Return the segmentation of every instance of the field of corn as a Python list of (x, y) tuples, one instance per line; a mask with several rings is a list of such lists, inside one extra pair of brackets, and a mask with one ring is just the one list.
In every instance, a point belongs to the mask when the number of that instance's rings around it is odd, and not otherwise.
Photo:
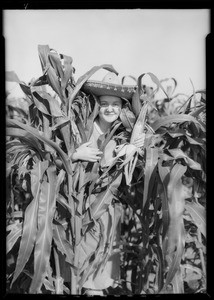
[[(7, 254), (6, 285), (7, 293), (37, 294), (82, 294), (84, 284), (91, 272), (104, 265), (113, 246), (113, 240), (119, 216), (122, 212), (121, 236), (120, 241), (113, 249), (119, 254), (121, 261), (121, 279), (117, 288), (108, 288), (105, 294), (130, 295), (143, 294), (206, 293), (206, 120), (206, 91), (196, 90), (192, 84), (192, 95), (176, 94), (177, 83), (175, 78), (159, 79), (152, 73), (141, 74), (138, 78), (131, 77), (137, 88), (131, 103), (122, 108), (120, 120), (116, 122), (112, 130), (101, 142), (102, 150), (110, 139), (125, 139), (128, 134), (131, 139), (140, 131), (144, 131), (146, 135), (144, 147), (141, 154), (130, 145), (120, 152), (100, 178), (97, 171), (100, 164), (105, 164), (105, 160), (95, 163), (78, 162), (72, 163), (70, 158), (76, 146), (88, 141), (92, 132), (92, 125), (98, 111), (98, 105), (95, 98), (84, 93), (80, 88), (98, 70), (103, 69), (118, 73), (111, 65), (95, 66), (75, 82), (72, 57), (58, 53), (47, 45), (38, 45), (38, 52), (42, 69), (41, 76), (26, 83), (20, 80), (14, 71), (6, 72), (6, 80), (18, 83), (26, 96), (21, 99), (6, 99), (6, 157), (7, 161), (6, 176), (6, 231)], [(93, 224), (98, 224), (102, 229), (97, 250), (92, 253), (81, 242)], [(100, 216), (105, 212), (112, 201), (121, 203), (123, 208), (111, 212), (112, 225), (108, 237), (105, 233), (105, 224), (99, 221)], [(156, 89), (142, 83), (146, 75), (156, 85)], [(126, 130), (118, 133), (117, 129), (122, 124)], [(115, 197), (115, 190), (119, 183), (119, 196)], [(158, 96), (161, 90), (163, 97)], [(104, 247), (108, 241), (108, 247)]]

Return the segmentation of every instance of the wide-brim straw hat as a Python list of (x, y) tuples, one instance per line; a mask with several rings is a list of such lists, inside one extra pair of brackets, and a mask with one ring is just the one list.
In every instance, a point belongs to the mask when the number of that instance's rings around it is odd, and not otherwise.
[(99, 97), (100, 96), (106, 95), (111, 96), (115, 96), (129, 100), (131, 100), (134, 93), (135, 93), (137, 86), (129, 85), (122, 85), (118, 77), (115, 73), (112, 72), (108, 72), (105, 76), (102, 81), (89, 80), (83, 85), (82, 90), (86, 93), (93, 94)]

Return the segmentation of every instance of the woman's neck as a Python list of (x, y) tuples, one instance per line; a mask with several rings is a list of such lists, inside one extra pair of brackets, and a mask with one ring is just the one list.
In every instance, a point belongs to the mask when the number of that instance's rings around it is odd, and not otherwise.
[(106, 122), (102, 120), (102, 121), (101, 123), (99, 119), (98, 119), (96, 120), (97, 124), (102, 132), (105, 133), (108, 131), (111, 126), (111, 123), (107, 122)]

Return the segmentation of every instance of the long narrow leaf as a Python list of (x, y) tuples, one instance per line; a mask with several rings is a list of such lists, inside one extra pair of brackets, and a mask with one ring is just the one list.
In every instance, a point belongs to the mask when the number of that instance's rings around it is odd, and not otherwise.
[(51, 245), (53, 234), (52, 223), (54, 215), (55, 210), (56, 196), (56, 185), (57, 179), (56, 174), (56, 170), (54, 166), (50, 166), (47, 170), (48, 177), (48, 181), (43, 181), (41, 185), (41, 191), (39, 200), (38, 213), (38, 228), (34, 253), (34, 276), (31, 283), (30, 289), (30, 293), (39, 293), (40, 289), (46, 274), (46, 267), (49, 260), (50, 259)]
[(143, 201), (142, 205), (143, 209), (147, 201), (150, 179), (152, 174), (154, 170), (157, 165), (158, 161), (158, 149), (156, 148), (150, 148), (150, 147), (146, 149), (146, 162), (145, 169), (144, 186)]
[[(169, 211), (168, 204), (167, 187), (169, 179), (169, 174), (170, 172), (168, 168), (161, 165), (161, 161), (159, 159), (158, 164), (158, 169), (162, 184), (163, 188), (163, 192), (160, 193), (160, 196), (162, 200), (162, 212), (163, 216), (162, 219), (163, 225), (162, 240), (164, 240), (168, 228), (169, 222)], [(164, 249), (163, 252), (165, 252)]]
[(39, 196), (40, 198), (41, 183), (44, 173), (48, 166), (48, 161), (43, 162), (38, 162), (34, 167), (31, 172), (31, 190), (34, 198), (31, 202), (26, 209), (25, 214), (24, 220), (22, 237), (20, 245), (19, 254), (17, 260), (16, 268), (14, 273), (13, 280), (11, 284), (12, 285), (22, 271), (30, 256), (33, 249), (36, 238), (37, 228), (37, 215)]

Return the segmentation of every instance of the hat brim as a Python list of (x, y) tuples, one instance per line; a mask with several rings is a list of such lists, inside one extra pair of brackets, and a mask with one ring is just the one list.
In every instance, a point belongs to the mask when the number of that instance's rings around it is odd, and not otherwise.
[(87, 93), (93, 94), (99, 97), (100, 96), (108, 95), (109, 96), (115, 96), (129, 100), (131, 100), (134, 93), (135, 93), (137, 86), (122, 85), (107, 83), (105, 83), (97, 81), (91, 81), (93, 80), (89, 81), (88, 81), (83, 85), (82, 90)]

